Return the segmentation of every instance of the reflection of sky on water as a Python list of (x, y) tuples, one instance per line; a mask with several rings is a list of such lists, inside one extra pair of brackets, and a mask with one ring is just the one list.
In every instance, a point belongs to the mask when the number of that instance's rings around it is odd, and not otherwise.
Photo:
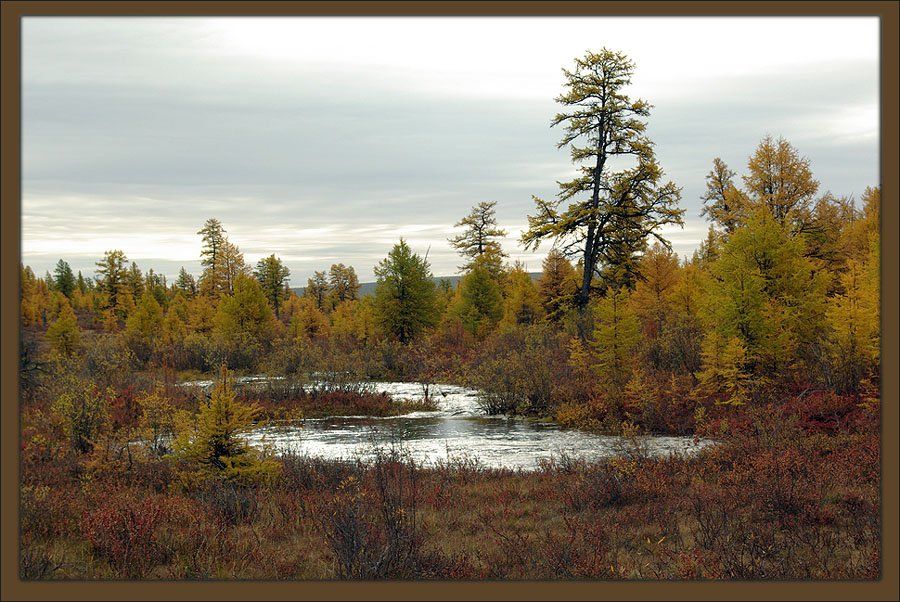
[[(351, 459), (371, 456), (374, 446), (384, 447), (400, 442), (404, 451), (417, 461), (429, 463), (450, 458), (475, 458), (484, 466), (519, 468), (535, 468), (540, 460), (563, 454), (588, 459), (598, 459), (616, 454), (624, 443), (621, 438), (561, 428), (553, 424), (484, 416), (477, 406), (477, 391), (449, 385), (441, 385), (431, 389), (440, 409), (432, 412), (418, 412), (399, 417), (385, 418), (361, 417), (336, 417), (306, 420), (290, 424), (272, 425), (253, 434), (250, 441), (257, 445), (270, 445), (277, 451), (291, 451), (331, 459)], [(663, 456), (672, 453), (694, 453), (710, 442), (695, 443), (691, 437), (660, 437), (646, 437), (645, 444), (649, 453)], [(417, 383), (372, 383), (375, 389), (403, 399), (420, 399), (424, 392)]]

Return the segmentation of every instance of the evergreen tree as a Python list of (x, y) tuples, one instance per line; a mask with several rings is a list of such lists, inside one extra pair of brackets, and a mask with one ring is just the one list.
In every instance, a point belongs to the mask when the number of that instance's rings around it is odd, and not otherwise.
[(211, 217), (197, 233), (202, 236), (201, 264), (204, 268), (200, 278), (200, 284), (204, 292), (212, 296), (218, 296), (224, 292), (225, 288), (224, 276), (222, 268), (222, 253), (226, 238), (224, 228), (220, 221)]
[(233, 294), (235, 281), (239, 275), (247, 275), (251, 272), (244, 262), (243, 256), (238, 247), (227, 239), (224, 228), (218, 220), (211, 218), (205, 224), (198, 234), (202, 235), (203, 246), (201, 252), (201, 263), (204, 269), (199, 281), (199, 287), (203, 294), (217, 298), (226, 295)]
[(375, 309), (379, 323), (384, 331), (404, 344), (410, 342), (424, 330), (435, 325), (438, 319), (435, 286), (428, 262), (413, 252), (402, 238), (399, 243), (393, 247), (386, 259), (382, 260), (374, 269), (377, 281), (375, 295)]
[(175, 283), (175, 287), (179, 290), (186, 296), (190, 298), (197, 294), (198, 290), (196, 281), (193, 275), (191, 274), (182, 266), (180, 269), (178, 277)]
[(75, 277), (68, 263), (61, 259), (57, 263), (54, 272), (54, 279), (55, 289), (60, 292), (68, 298), (70, 298), (75, 290), (77, 285)]
[(131, 295), (133, 299), (138, 299), (143, 295), (145, 288), (144, 278), (142, 273), (138, 266), (135, 262), (132, 262), (129, 270), (127, 276), (128, 285), (130, 288)]
[(86, 294), (88, 292), (89, 288), (88, 282), (86, 280), (83, 276), (81, 271), (79, 270), (77, 277), (76, 283), (76, 287), (78, 291), (82, 294)]
[(494, 278), (489, 269), (480, 261), (476, 259), (470, 270), (460, 281), (456, 299), (451, 308), (451, 312), (461, 323), (468, 332), (479, 337), (483, 337), (496, 327), (503, 314), (503, 299), (500, 285)]

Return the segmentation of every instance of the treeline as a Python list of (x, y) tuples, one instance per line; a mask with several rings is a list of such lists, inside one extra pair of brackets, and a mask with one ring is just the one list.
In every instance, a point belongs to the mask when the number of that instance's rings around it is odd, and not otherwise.
[[(487, 411), (552, 416), (563, 423), (617, 430), (627, 420), (652, 431), (689, 432), (714, 408), (769, 401), (811, 389), (877, 397), (879, 357), (880, 189), (868, 188), (858, 201), (822, 193), (806, 159), (787, 141), (766, 136), (752, 153), (741, 177), (717, 158), (707, 178), (704, 212), (710, 222), (709, 234), (691, 258), (681, 261), (659, 231), (664, 224), (681, 224), (680, 189), (664, 178), (645, 130), (650, 104), (623, 94), (634, 66), (623, 54), (605, 50), (579, 58), (558, 101), (565, 107), (552, 123), (566, 128), (560, 146), (568, 146), (581, 175), (563, 183), (555, 200), (535, 199), (536, 210), (521, 240), (528, 248), (553, 243), (535, 283), (520, 263), (510, 264), (500, 242), (507, 233), (497, 225), (494, 202), (481, 202), (456, 224), (461, 231), (449, 241), (463, 259), (459, 284), (435, 283), (428, 262), (401, 239), (376, 267), (376, 294), (361, 299), (355, 269), (338, 263), (313, 275), (300, 297), (289, 289), (289, 271), (274, 253), (250, 267), (219, 221), (212, 218), (201, 228), (203, 273), (196, 279), (183, 269), (171, 285), (151, 269), (145, 274), (119, 250), (108, 251), (99, 263), (94, 281), (77, 275), (61, 259), (54, 273), (38, 279), (28, 267), (22, 269), (22, 320), (26, 329), (43, 330), (53, 358), (117, 357), (127, 369), (211, 372), (223, 363), (234, 370), (306, 377), (313, 373), (365, 378), (449, 380), (481, 387)], [(37, 352), (23, 348), (24, 367)]]

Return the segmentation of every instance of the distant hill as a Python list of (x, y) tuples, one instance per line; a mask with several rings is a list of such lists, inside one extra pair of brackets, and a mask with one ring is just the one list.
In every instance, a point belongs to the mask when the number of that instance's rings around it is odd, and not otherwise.
[[(366, 296), (374, 294), (376, 282), (366, 282), (360, 284), (360, 296)], [(452, 287), (456, 287), (461, 277), (457, 275), (458, 276), (450, 276), (432, 277), (436, 284), (441, 280), (445, 280), (449, 281)], [(529, 274), (534, 282), (541, 277), (541, 272), (530, 272)], [(298, 295), (302, 295), (305, 290), (305, 287), (298, 287), (290, 289)]]

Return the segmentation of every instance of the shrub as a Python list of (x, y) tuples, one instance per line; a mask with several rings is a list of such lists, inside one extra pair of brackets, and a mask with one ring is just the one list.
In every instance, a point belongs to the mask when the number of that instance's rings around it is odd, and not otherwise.
[(103, 392), (94, 384), (71, 377), (69, 389), (62, 393), (53, 401), (52, 408), (54, 414), (62, 423), (63, 430), (73, 448), (80, 453), (87, 453), (93, 449), (95, 438), (106, 423), (109, 399), (113, 394), (111, 390)]
[[(335, 557), (337, 575), (344, 579), (413, 579), (428, 576), (430, 566), (440, 558), (424, 551), (424, 532), (419, 514), (419, 468), (414, 464), (401, 456), (397, 450), (376, 450), (376, 456), (371, 466), (345, 478), (319, 514), (319, 525)], [(370, 476), (366, 483), (360, 478)]]
[(157, 564), (163, 560), (163, 552), (158, 544), (156, 531), (163, 511), (162, 502), (156, 497), (142, 497), (132, 491), (125, 491), (102, 497), (98, 507), (84, 513), (81, 525), (82, 532), (96, 554), (108, 561), (120, 576), (131, 578), (142, 578)]

